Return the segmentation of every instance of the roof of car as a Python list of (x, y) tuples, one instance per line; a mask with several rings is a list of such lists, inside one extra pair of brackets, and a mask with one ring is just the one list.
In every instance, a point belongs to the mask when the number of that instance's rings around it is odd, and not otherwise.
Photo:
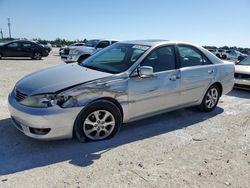
[(146, 40), (135, 40), (121, 41), (123, 43), (135, 44), (140, 45), (152, 46), (163, 43), (168, 43), (172, 42), (172, 41), (160, 39), (150, 39)]
[(8, 43), (17, 42), (29, 42), (36, 43), (36, 42), (29, 40), (25, 40), (21, 39), (23, 40), (18, 40), (8, 41)]

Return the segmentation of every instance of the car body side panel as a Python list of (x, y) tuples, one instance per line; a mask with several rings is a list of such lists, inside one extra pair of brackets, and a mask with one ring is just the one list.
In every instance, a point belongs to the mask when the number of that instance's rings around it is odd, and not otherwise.
[(77, 105), (83, 107), (88, 105), (94, 101), (105, 98), (108, 100), (108, 99), (112, 99), (118, 102), (122, 108), (123, 117), (123, 121), (124, 123), (128, 121), (129, 120), (128, 107), (128, 77), (125, 73), (125, 75), (120, 77), (118, 76), (117, 75), (117, 79), (111, 77), (106, 77), (108, 78), (101, 79), (85, 84), (80, 85), (71, 89), (62, 92), (62, 93), (67, 95), (68, 94), (72, 96), (77, 99)]
[(184, 104), (196, 102), (202, 97), (204, 92), (213, 81), (216, 73), (215, 65), (211, 64), (213, 65), (206, 65), (190, 67), (181, 68), (181, 92), (181, 96), (180, 100), (182, 104)]
[(141, 78), (137, 76), (129, 78), (128, 84), (129, 102), (129, 118), (133, 119), (141, 116), (168, 108), (174, 107), (179, 105), (180, 91), (180, 79), (170, 80), (172, 76), (177, 74), (178, 70), (171, 70), (169, 71), (165, 71), (157, 73), (154, 73), (152, 77), (146, 78)]

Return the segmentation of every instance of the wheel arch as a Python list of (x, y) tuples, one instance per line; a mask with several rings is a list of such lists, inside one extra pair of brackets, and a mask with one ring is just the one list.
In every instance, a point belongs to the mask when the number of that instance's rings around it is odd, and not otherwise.
[(120, 111), (122, 117), (122, 121), (123, 119), (124, 114), (123, 109), (120, 103), (115, 99), (111, 97), (101, 97), (103, 98), (99, 98), (94, 100), (89, 104), (91, 104), (98, 101), (103, 100), (104, 100), (108, 101), (112, 103), (116, 106), (117, 106)]
[(220, 96), (222, 96), (223, 91), (223, 87), (221, 83), (220, 82), (217, 82), (213, 83), (210, 87), (214, 85), (218, 86), (220, 90)]
[(86, 104), (87, 105), (83, 108), (82, 109), (78, 114), (74, 121), (74, 123), (72, 133), (72, 137), (74, 138), (76, 137), (74, 129), (75, 129), (77, 121), (78, 121), (78, 119), (87, 107), (99, 101), (105, 101), (110, 102), (116, 106), (116, 108), (117, 106), (121, 114), (122, 122), (124, 117), (123, 109), (120, 103), (115, 99), (111, 97), (100, 97), (102, 98), (98, 98)]

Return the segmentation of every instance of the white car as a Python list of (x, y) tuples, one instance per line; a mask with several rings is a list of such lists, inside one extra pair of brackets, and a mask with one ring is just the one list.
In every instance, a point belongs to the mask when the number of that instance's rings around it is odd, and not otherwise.
[(223, 53), (222, 54), (222, 59), (228, 59), (237, 61), (238, 60), (242, 60), (248, 56), (248, 55), (242, 53), (236, 50), (228, 50)]
[(250, 91), (250, 56), (248, 56), (248, 57), (241, 61), (235, 65), (235, 86), (233, 87), (245, 89), (249, 89)]
[(68, 47), (72, 47), (83, 46), (86, 44), (84, 43), (74, 43), (68, 46), (61, 47), (59, 50), (59, 55), (62, 56), (60, 55), (64, 54), (64, 49)]

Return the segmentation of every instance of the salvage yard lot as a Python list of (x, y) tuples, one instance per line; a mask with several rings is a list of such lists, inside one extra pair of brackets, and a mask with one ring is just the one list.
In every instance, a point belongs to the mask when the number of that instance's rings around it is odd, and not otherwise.
[(66, 140), (45, 142), (31, 139), (26, 137), (12, 126), (9, 117), (7, 101), (8, 94), (20, 78), (34, 71), (53, 66), (63, 64), (58, 55), (58, 49), (54, 49), (49, 56), (40, 61), (25, 59), (6, 59), (0, 60), (0, 165), (0, 187), (121, 187), (250, 187), (250, 91), (234, 90), (221, 98), (218, 106), (212, 113), (203, 113), (193, 108), (183, 109), (142, 120), (125, 125), (114, 139), (99, 142), (79, 143), (74, 140)]

